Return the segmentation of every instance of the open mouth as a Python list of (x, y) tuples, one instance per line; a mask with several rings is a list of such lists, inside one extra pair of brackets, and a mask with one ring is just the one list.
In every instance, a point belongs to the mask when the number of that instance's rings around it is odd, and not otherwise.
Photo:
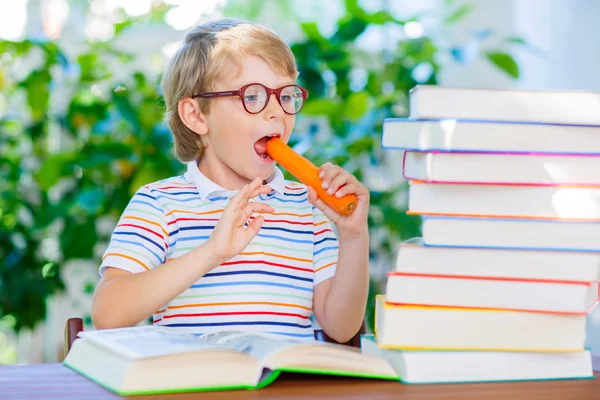
[(255, 150), (258, 156), (263, 159), (267, 160), (271, 160), (271, 157), (267, 154), (266, 149), (267, 142), (273, 137), (280, 137), (280, 134), (270, 134), (264, 136), (260, 139), (255, 142), (254, 147)]

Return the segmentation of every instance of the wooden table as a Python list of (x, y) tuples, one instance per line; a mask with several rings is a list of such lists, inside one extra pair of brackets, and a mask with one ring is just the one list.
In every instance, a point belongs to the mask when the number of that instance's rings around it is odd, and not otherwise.
[[(131, 399), (145, 400), (154, 399), (159, 400), (172, 399), (176, 400), (195, 399), (332, 399), (366, 399), (371, 400), (394, 399), (419, 400), (471, 400), (475, 399), (500, 400), (534, 399), (539, 400), (600, 400), (600, 373), (596, 373), (595, 379), (591, 380), (542, 381), (532, 382), (460, 384), (442, 385), (403, 385), (397, 382), (316, 376), (283, 375), (269, 387), (253, 391), (202, 392), (174, 395), (132, 396)], [(60, 364), (39, 364), (23, 366), (0, 366), (0, 400), (19, 399), (103, 400), (120, 398)], [(600, 370), (600, 357), (595, 357), (594, 364), (596, 370)]]

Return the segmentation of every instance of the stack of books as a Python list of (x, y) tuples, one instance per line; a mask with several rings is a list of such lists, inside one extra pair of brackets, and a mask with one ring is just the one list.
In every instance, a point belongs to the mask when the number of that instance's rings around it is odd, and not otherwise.
[(404, 151), (403, 175), (409, 180), (409, 214), (423, 216), (422, 236), (400, 244), (395, 270), (389, 274), (385, 294), (377, 298), (375, 336), (365, 335), (362, 340), (363, 352), (384, 357), (397, 368), (403, 381), (410, 383), (502, 381), (546, 379), (581, 379), (593, 377), (590, 351), (585, 348), (586, 315), (597, 304), (600, 260), (600, 93), (555, 91), (459, 89), (417, 85), (410, 93), (410, 117), (405, 119), (389, 119), (384, 122), (382, 148)]

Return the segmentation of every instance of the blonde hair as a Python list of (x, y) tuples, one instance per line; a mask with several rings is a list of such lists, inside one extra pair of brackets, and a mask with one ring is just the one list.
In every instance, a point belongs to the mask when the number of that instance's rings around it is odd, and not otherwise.
[[(199, 135), (187, 127), (180, 118), (178, 111), (178, 104), (180, 100), (198, 93), (214, 91), (214, 84), (231, 65), (240, 71), (241, 67), (240, 61), (243, 56), (259, 56), (272, 68), (282, 75), (291, 77), (295, 81), (298, 75), (295, 59), (291, 49), (283, 39), (270, 29), (250, 22), (230, 19), (220, 19), (196, 26), (187, 33), (182, 44), (170, 61), (162, 78), (162, 87), (166, 108), (165, 118), (173, 134), (175, 155), (183, 163), (199, 158), (204, 150)], [(201, 112), (209, 113), (210, 99), (197, 98)]]

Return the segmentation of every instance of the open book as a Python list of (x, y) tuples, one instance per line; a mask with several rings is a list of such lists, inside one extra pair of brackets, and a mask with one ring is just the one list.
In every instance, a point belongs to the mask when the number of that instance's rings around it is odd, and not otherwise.
[(398, 380), (398, 373), (382, 358), (360, 353), (360, 350), (346, 346), (316, 341), (295, 340), (276, 335), (257, 333), (228, 332), (207, 334), (202, 336), (176, 331), (172, 328), (153, 326), (138, 327), (80, 332), (64, 362), (65, 365), (108, 389), (121, 395), (149, 394), (211, 390), (254, 389), (263, 387), (273, 382), (281, 372), (297, 372)]

